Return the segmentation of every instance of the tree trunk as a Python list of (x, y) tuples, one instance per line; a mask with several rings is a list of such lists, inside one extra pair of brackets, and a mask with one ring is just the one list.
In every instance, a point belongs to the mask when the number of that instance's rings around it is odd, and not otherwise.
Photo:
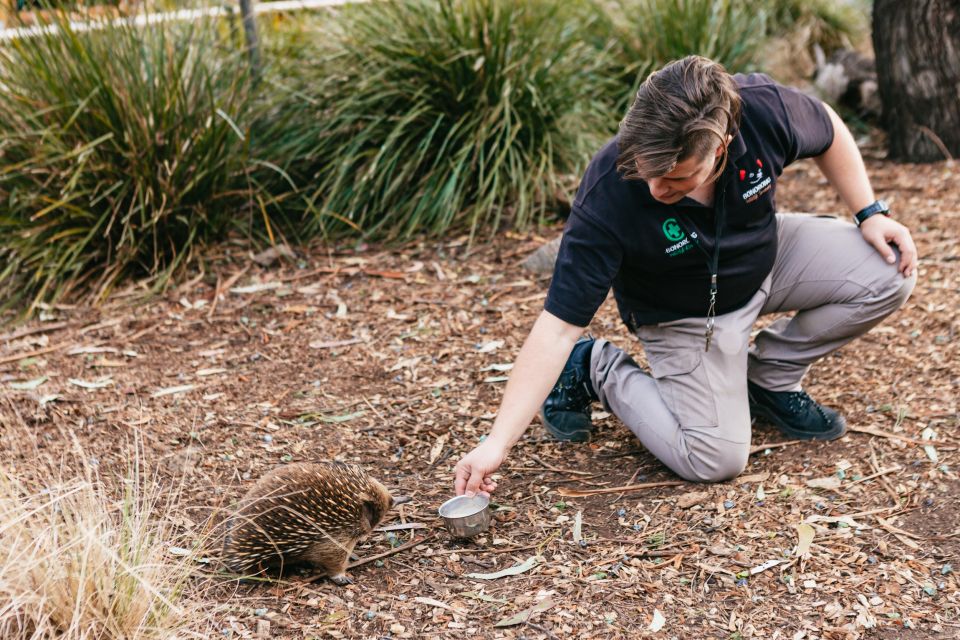
[(880, 93), (883, 104), (883, 118), (887, 131), (890, 157), (897, 160), (921, 162), (941, 160), (948, 156), (960, 157), (960, 0), (875, 0), (873, 14), (873, 40)]

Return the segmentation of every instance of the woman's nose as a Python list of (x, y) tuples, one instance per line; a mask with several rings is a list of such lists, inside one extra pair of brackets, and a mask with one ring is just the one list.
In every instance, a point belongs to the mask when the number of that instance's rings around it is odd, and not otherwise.
[(667, 191), (665, 184), (662, 178), (652, 178), (648, 180), (648, 185), (652, 195), (656, 196), (665, 194)]

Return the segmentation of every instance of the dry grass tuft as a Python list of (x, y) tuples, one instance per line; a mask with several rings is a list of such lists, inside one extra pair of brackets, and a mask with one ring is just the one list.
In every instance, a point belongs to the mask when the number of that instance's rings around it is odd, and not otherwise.
[(64, 477), (62, 473), (47, 474), (48, 481), (30, 480), (23, 474), (0, 468), (0, 638), (38, 640), (47, 638), (127, 640), (194, 636), (188, 627), (200, 619), (187, 592), (196, 569), (199, 550), (181, 549), (183, 532), (173, 515), (178, 495), (144, 472), (136, 460), (115, 488), (89, 468), (81, 477)]

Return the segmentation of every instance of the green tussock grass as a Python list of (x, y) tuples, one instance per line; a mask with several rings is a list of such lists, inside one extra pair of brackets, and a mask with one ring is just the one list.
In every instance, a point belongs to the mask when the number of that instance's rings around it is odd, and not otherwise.
[(330, 45), (314, 65), (324, 77), (318, 78), (311, 101), (299, 102), (315, 123), (305, 132), (314, 145), (301, 154), (304, 162), (291, 172), (309, 183), (302, 200), (312, 217), (313, 232), (330, 233), (353, 229), (367, 236), (394, 239), (422, 233), (438, 235), (452, 228), (490, 233), (506, 225), (521, 228), (542, 220), (550, 202), (567, 192), (562, 176), (580, 171), (606, 131), (604, 61), (590, 44), (582, 42), (574, 14), (559, 3), (540, 0), (518, 3), (507, 0), (416, 0), (412, 2), (389, 1), (347, 7), (321, 36)]
[(217, 26), (207, 21), (156, 24), (144, 29), (125, 23), (86, 33), (74, 32), (64, 18), (58, 18), (52, 35), (14, 41), (0, 51), (0, 157), (0, 199), (4, 206), (0, 218), (0, 296), (6, 303), (35, 304), (81, 290), (101, 299), (122, 277), (149, 276), (156, 288), (162, 288), (170, 276), (190, 259), (197, 245), (220, 236), (236, 222), (237, 194), (248, 165), (248, 136), (244, 123), (250, 100), (249, 76), (241, 53), (225, 44)]

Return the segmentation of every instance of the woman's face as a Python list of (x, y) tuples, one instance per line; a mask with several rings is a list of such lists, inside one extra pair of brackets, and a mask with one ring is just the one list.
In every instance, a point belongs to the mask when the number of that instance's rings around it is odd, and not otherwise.
[(717, 160), (723, 152), (725, 145), (718, 145), (715, 153), (703, 158), (691, 157), (679, 162), (671, 171), (660, 177), (646, 179), (651, 194), (656, 200), (665, 204), (674, 204), (701, 186), (711, 177), (715, 170)]

